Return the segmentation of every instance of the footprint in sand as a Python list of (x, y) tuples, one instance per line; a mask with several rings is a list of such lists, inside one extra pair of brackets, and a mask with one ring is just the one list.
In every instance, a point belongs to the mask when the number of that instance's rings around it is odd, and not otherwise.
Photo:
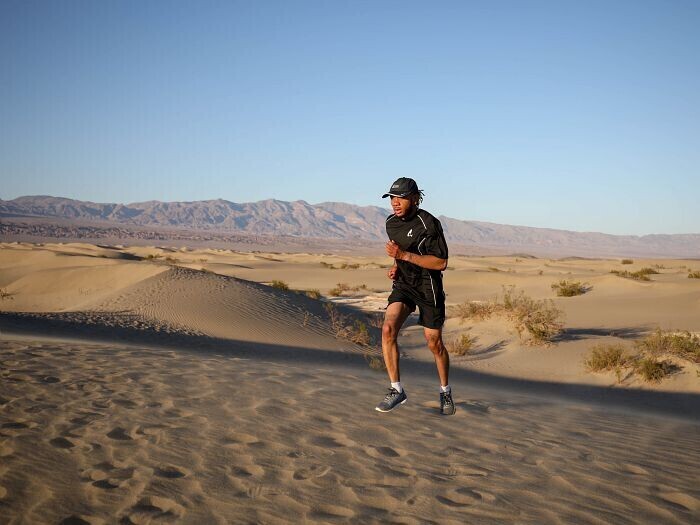
[(64, 449), (69, 449), (75, 447), (75, 443), (68, 439), (64, 437), (57, 437), (50, 440), (49, 443), (53, 446), (57, 448)]
[(170, 479), (176, 479), (184, 477), (188, 475), (188, 471), (180, 467), (169, 465), (163, 465), (155, 468), (154, 474), (159, 477)]
[(115, 427), (106, 435), (111, 439), (121, 441), (130, 441), (135, 439), (132, 432), (128, 431), (121, 427)]
[(135, 506), (130, 509), (129, 514), (122, 519), (122, 522), (129, 520), (134, 523), (145, 523), (153, 521), (181, 519), (185, 514), (185, 508), (172, 500), (167, 498), (154, 496), (143, 497)]
[(376, 459), (390, 458), (399, 457), (405, 455), (405, 451), (386, 446), (373, 446), (373, 445), (365, 449), (368, 455)]
[(73, 515), (65, 518), (59, 522), (59, 525), (92, 525), (99, 522), (87, 519), (84, 517)]
[(129, 467), (120, 468), (109, 462), (105, 462), (95, 465), (95, 468), (86, 470), (82, 472), (82, 480), (85, 482), (92, 482), (92, 485), (100, 489), (109, 490), (120, 487), (134, 476), (135, 468)]
[(228, 432), (224, 437), (224, 445), (249, 445), (254, 444), (259, 442), (258, 438), (252, 435), (244, 433), (234, 432)]
[(473, 505), (483, 502), (481, 501), (494, 502), (496, 497), (489, 493), (470, 489), (465, 487), (462, 487), (457, 489), (448, 491), (445, 496), (439, 495), (435, 498), (442, 504), (452, 507), (464, 507)]
[(296, 480), (301, 481), (313, 478), (318, 478), (322, 477), (330, 472), (331, 468), (329, 466), (319, 465), (315, 465), (310, 467), (297, 470), (293, 473), (293, 479)]

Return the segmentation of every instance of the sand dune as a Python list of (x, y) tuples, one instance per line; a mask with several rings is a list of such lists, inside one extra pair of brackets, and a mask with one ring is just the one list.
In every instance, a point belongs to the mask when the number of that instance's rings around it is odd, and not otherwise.
[[(446, 339), (470, 333), (477, 343), (468, 355), (451, 359), (458, 412), (454, 418), (438, 417), (435, 369), (414, 315), (399, 339), (409, 402), (390, 415), (373, 411), (387, 383), (383, 372), (376, 369), (378, 329), (369, 327), (375, 345), (361, 346), (337, 335), (325, 306), (333, 302), (348, 326), (382, 310), (389, 292), (385, 257), (331, 256), (76, 244), (0, 245), (0, 521), (10, 523), (334, 523), (696, 523), (700, 518), (700, 494), (696, 474), (700, 465), (700, 369), (691, 363), (658, 385), (630, 379), (618, 386), (614, 375), (586, 373), (582, 361), (593, 343), (632, 341), (657, 327), (700, 332), (700, 280), (687, 278), (687, 271), (700, 265), (689, 261), (640, 261), (624, 266), (613, 260), (555, 260), (518, 257), (454, 257), (445, 276), (449, 304), (490, 299), (512, 284), (536, 298), (553, 298), (566, 314), (566, 332), (550, 346), (525, 346), (507, 320), (496, 317), (482, 322), (447, 320)], [(560, 278), (587, 281), (593, 289), (579, 297), (555, 298), (550, 284)], [(610, 274), (610, 269), (637, 269), (655, 264), (663, 267), (651, 282), (638, 282)], [(273, 279), (288, 283), (290, 291), (271, 288)], [(354, 290), (330, 296), (339, 282)], [(306, 296), (310, 288), (325, 295), (323, 302)]]

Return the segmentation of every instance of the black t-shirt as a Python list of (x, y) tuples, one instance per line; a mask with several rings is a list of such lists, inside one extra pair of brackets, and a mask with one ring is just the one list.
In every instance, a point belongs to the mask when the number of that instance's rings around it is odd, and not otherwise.
[[(440, 221), (425, 210), (420, 209), (410, 217), (399, 218), (394, 215), (389, 216), (386, 221), (386, 229), (389, 239), (397, 243), (401, 250), (421, 255), (433, 255), (442, 259), (448, 259), (448, 249)], [(398, 271), (394, 283), (394, 288), (399, 288), (415, 295), (426, 304), (437, 306), (444, 301), (444, 294), (442, 282), (442, 272), (438, 270), (429, 270), (405, 261), (397, 260)]]

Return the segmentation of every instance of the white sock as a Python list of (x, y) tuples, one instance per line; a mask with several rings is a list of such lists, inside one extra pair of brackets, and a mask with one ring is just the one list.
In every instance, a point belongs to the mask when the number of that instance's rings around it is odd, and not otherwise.
[(395, 389), (400, 393), (404, 390), (403, 389), (400, 381), (398, 382), (391, 382), (391, 386)]
[(447, 385), (439, 387), (441, 388), (441, 392), (446, 393), (450, 393), (451, 391), (451, 387), (448, 385)]

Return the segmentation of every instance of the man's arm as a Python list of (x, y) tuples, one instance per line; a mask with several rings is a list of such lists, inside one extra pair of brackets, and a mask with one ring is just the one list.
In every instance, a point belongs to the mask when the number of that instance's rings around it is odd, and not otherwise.
[(386, 245), (386, 249), (387, 255), (396, 259), (405, 261), (416, 265), (426, 269), (444, 271), (447, 266), (447, 259), (443, 259), (432, 255), (421, 255), (401, 250), (398, 245), (393, 241), (389, 241)]

